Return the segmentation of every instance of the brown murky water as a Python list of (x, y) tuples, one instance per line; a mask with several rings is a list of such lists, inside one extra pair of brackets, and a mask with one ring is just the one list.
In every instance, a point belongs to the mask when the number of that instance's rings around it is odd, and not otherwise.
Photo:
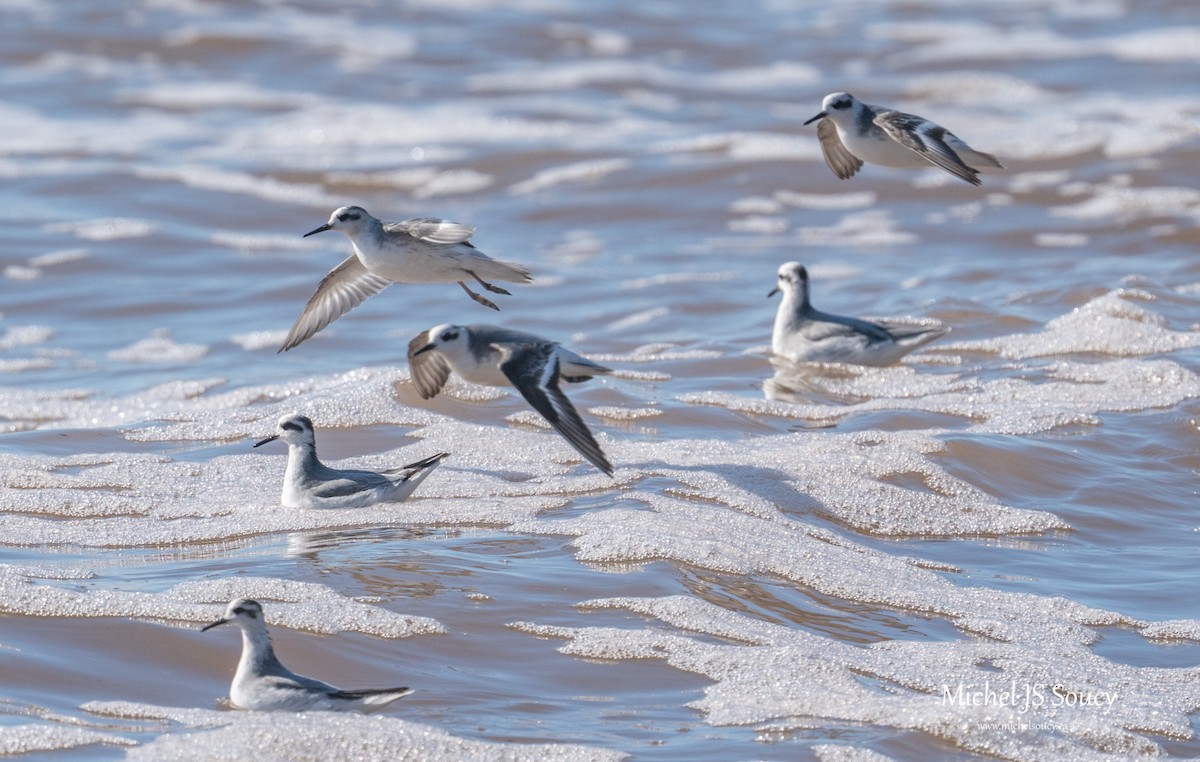
[[(1153, 753), (1195, 757), (1200, 623), (1193, 615), (1200, 270), (1196, 255), (1200, 17), (1190, 3), (675, 3), (571, 2), (224, 5), (180, 2), (1, 5), (0, 222), (5, 234), (0, 362), (0, 753), (28, 759), (243, 759), (261, 749), (289, 759), (385, 758), (740, 759), (1078, 759)], [(340, 235), (300, 238), (342, 204), (360, 204), (384, 219), (437, 215), (476, 226), (480, 251), (528, 265), (537, 276), (489, 314), (452, 286), (392, 286), (290, 353), (274, 352), (320, 278), (350, 251)], [(442, 322), (493, 322), (553, 337), (619, 372), (568, 391), (618, 470), (612, 480), (591, 469), (514, 394), (456, 383), (427, 403), (409, 383), (404, 347), (416, 332)], [(834, 90), (931, 117), (1009, 165), (977, 189), (941, 173), (870, 168), (841, 182), (823, 164), (810, 118)], [(792, 259), (809, 266), (816, 305), (833, 313), (939, 319), (954, 331), (900, 366), (799, 368), (769, 358), (776, 267)], [(417, 691), (379, 716), (258, 716), (226, 705), (239, 644), (232, 631), (197, 631), (239, 595), (261, 599), (283, 662), (339, 686), (410, 685)], [(288, 511), (278, 505), (284, 446), (250, 448), (292, 409), (314, 418), (323, 459), (379, 469), (447, 450), (452, 454), (407, 503), (344, 511)]]

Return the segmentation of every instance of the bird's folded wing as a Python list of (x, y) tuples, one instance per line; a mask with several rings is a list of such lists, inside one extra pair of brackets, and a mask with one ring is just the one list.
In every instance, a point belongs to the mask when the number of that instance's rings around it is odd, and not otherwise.
[(391, 486), (393, 481), (382, 475), (361, 472), (354, 478), (331, 479), (311, 488), (310, 492), (313, 497), (327, 499), (342, 498)]
[(823, 118), (818, 124), (817, 132), (822, 151), (827, 164), (839, 179), (848, 179), (857, 173), (863, 165), (863, 161), (851, 153), (842, 142), (835, 125), (829, 118)]
[(390, 285), (391, 281), (370, 272), (355, 255), (351, 255), (324, 277), (292, 328), (279, 351), (286, 351), (300, 344), (341, 316)]
[(958, 177), (974, 185), (981, 185), (977, 171), (967, 166), (953, 149), (946, 143), (946, 136), (951, 134), (944, 128), (920, 117), (895, 111), (884, 111), (875, 118), (874, 123), (882, 128), (892, 139), (915, 152), (933, 164)]
[(613, 469), (600, 447), (572, 404), (559, 387), (559, 360), (552, 345), (540, 346), (525, 346), (512, 349), (508, 360), (501, 364), (500, 369), (529, 403), (587, 460), (606, 474), (612, 476)]
[(883, 327), (867, 321), (837, 315), (836, 320), (813, 320), (804, 324), (798, 331), (807, 341), (816, 342), (843, 339), (856, 339), (866, 344), (892, 340), (890, 333)]
[(431, 243), (442, 244), (465, 243), (476, 232), (474, 227), (446, 220), (431, 218), (414, 218), (386, 225), (385, 229), (391, 232), (397, 231), (406, 233), (414, 238)]

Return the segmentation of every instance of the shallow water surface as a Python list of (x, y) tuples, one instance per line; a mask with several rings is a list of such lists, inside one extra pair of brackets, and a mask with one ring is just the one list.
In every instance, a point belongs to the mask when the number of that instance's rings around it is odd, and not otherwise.
[[(1084, 759), (1198, 755), (1200, 620), (1194, 616), (1200, 279), (1197, 257), (1200, 15), (1190, 2), (625, 3), (550, 0), (246, 5), (154, 0), (122, 5), (0, 3), (2, 276), (0, 325), (0, 754), (30, 759), (241, 759), (254, 747), (291, 759), (387, 758), (724, 760), (729, 759)], [(387, 219), (437, 215), (475, 226), (480, 251), (529, 266), (536, 278), (486, 311), (452, 285), (394, 285), (288, 353), (275, 352), (320, 278), (351, 251), (342, 235), (300, 237), (348, 203)], [(493, 322), (554, 338), (618, 372), (567, 390), (617, 469), (611, 480), (589, 467), (512, 392), (451, 382), (439, 398), (423, 402), (410, 381), (404, 348), (418, 331), (443, 323)], [(1008, 165), (975, 188), (938, 171), (868, 168), (842, 182), (825, 167), (809, 117), (834, 90), (931, 117)], [(809, 267), (816, 306), (834, 313), (944, 321), (953, 332), (892, 368), (797, 367), (769, 356), (777, 266), (793, 259)], [(230, 710), (226, 697), (240, 644), (232, 631), (198, 632), (239, 596), (262, 600), (282, 661), (301, 672), (345, 686), (411, 685), (416, 693), (377, 716), (268, 715)], [(286, 510), (278, 505), (285, 446), (250, 447), (291, 410), (312, 416), (326, 462), (380, 470), (445, 450), (452, 454), (406, 503), (343, 511)]]

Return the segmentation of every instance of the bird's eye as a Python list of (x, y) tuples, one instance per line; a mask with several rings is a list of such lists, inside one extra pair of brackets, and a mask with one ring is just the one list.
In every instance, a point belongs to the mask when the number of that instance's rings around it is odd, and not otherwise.
[(355, 212), (347, 212), (338, 216), (339, 221), (355, 220), (360, 219), (360, 215)]
[(289, 421), (281, 424), (281, 428), (287, 430), (298, 431), (302, 431), (302, 427), (295, 423)]
[(844, 99), (833, 102), (831, 105), (832, 108), (839, 110), (843, 110), (850, 107), (851, 103), (848, 99)]
[(441, 337), (443, 341), (455, 341), (458, 337), (458, 331), (445, 331)]

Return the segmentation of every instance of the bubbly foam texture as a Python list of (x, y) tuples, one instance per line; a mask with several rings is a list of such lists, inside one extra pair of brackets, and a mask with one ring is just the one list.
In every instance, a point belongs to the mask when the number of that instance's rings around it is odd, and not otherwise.
[[(1121, 0), (1014, 0), (1003, 17), (976, 3), (826, 4), (803, 24), (770, 2), (753, 15), (723, 4), (696, 4), (697, 23), (680, 26), (656, 4), (564, 4), (555, 0), (418, 2), (397, 18), (386, 4), (330, 9), (154, 0), (117, 19), (17, 0), (8, 19), (41, 37), (13, 48), (0, 174), (11, 186), (12, 247), (2, 276), (15, 297), (0, 328), (0, 427), (10, 444), (0, 456), (0, 541), (19, 562), (0, 566), (0, 609), (22, 617), (136, 617), (188, 629), (216, 618), (233, 596), (262, 598), (271, 627), (410, 638), (451, 628), (362, 598), (358, 575), (338, 589), (284, 578), (332, 533), (339, 553), (358, 558), (344, 530), (381, 527), (510, 533), (565, 542), (563, 566), (603, 580), (572, 599), (585, 614), (494, 594), (484, 609), (520, 608), (520, 631), (553, 638), (579, 659), (660, 659), (707, 682), (688, 697), (709, 724), (751, 726), (748, 734), (874, 745), (879, 736), (924, 733), (896, 755), (966, 753), (1031, 760), (1176, 753), (1164, 739), (1188, 739), (1199, 698), (1194, 668), (1133, 668), (1103, 656), (1107, 627), (1151, 639), (1131, 660), (1153, 662), (1162, 643), (1200, 643), (1200, 620), (1138, 621), (1066, 574), (1014, 583), (1003, 560), (972, 563), (1000, 547), (1077, 560), (1115, 512), (1081, 518), (1080, 498), (1009, 497), (984, 459), (1011, 436), (1024, 464), (1047, 442), (1078, 441), (1093, 491), (1107, 466), (1123, 467), (1122, 433), (1148, 418), (1194, 433), (1186, 414), (1198, 396), (1195, 274), (1188, 254), (1200, 198), (1183, 173), (1200, 133), (1187, 67), (1197, 61), (1197, 29)], [(398, 356), (434, 300), (399, 286), (372, 300), (292, 354), (272, 355), (319, 276), (350, 250), (342, 237), (299, 237), (350, 202), (390, 219), (430, 214), (480, 224), (482, 250), (529, 264), (538, 280), (503, 301), (495, 322), (558, 336), (615, 373), (567, 390), (617, 469), (610, 479), (585, 462), (513, 391), (450, 381), (436, 400), (420, 401)], [(264, 747), (289, 758), (613, 758), (610, 752), (555, 745), (521, 747), (467, 739), (390, 717), (262, 714), (89, 703), (98, 723), (31, 712), (0, 735), (0, 754), (138, 742), (134, 759), (239, 758)], [(934, 314), (956, 331), (900, 365), (886, 368), (768, 365), (774, 267), (799, 258), (865, 314)], [(980, 192), (935, 169), (915, 173), (874, 167), (843, 183), (829, 175), (811, 124), (823, 93), (842, 88), (937, 121), (1012, 168), (986, 175)], [(320, 444), (339, 441), (332, 465), (380, 470), (446, 451), (451, 454), (405, 503), (349, 510), (288, 510), (279, 505), (286, 446), (250, 447), (293, 410), (314, 419)], [(762, 609), (751, 595), (717, 607), (696, 572), (744, 586), (775, 584), (838, 609), (865, 607), (881, 621), (929, 621), (936, 634), (873, 622), (864, 638), (835, 636), (806, 617)], [(1066, 697), (1118, 691), (1112, 706), (959, 707), (943, 702), (943, 684), (979, 689), (1004, 683), (1062, 685)], [(770, 41), (818, 34), (821, 60), (795, 61)], [(874, 750), (825, 742), (811, 749), (820, 759), (881, 759)], [(1110, 74), (1154, 67), (1155, 86), (1143, 92)], [(127, 571), (155, 553), (173, 560), (162, 576)], [(614, 737), (602, 719), (588, 718), (562, 732)], [(454, 732), (528, 737), (501, 721)], [(446, 307), (486, 314), (447, 285)], [(988, 453), (969, 463), (954, 457), (964, 440)], [(670, 723), (693, 715), (657, 696)], [(721, 757), (772, 756), (748, 743)], [(147, 324), (177, 287), (188, 296)], [(480, 652), (464, 673), (509, 656)], [(1045, 276), (1047, 292), (1010, 295)], [(987, 729), (989, 721), (1056, 728)], [(1047, 61), (1056, 74), (1053, 89), (1037, 74)], [(253, 82), (220, 72), (261, 71)], [(834, 289), (816, 302), (834, 311)]]
[(132, 363), (158, 363), (183, 364), (195, 362), (209, 352), (209, 348), (205, 345), (181, 343), (174, 341), (168, 329), (157, 329), (152, 336), (135, 342), (127, 347), (110, 351), (106, 354), (110, 360)]
[(0, 755), (9, 756), (60, 751), (96, 744), (124, 745), (133, 746), (137, 743), (118, 735), (81, 728), (37, 724), (8, 725), (0, 736)]
[(952, 344), (942, 343), (942, 348), (994, 352), (1007, 359), (1028, 359), (1037, 357), (1078, 354), (1093, 354), (1123, 357), (1139, 357), (1200, 346), (1200, 329), (1177, 330), (1169, 327), (1166, 319), (1138, 304), (1154, 302), (1154, 295), (1140, 289), (1119, 289), (1090, 300), (1076, 309), (1049, 322), (1041, 331), (1031, 334), (1018, 334), (977, 341)]
[[(518, 623), (513, 625), (537, 635), (569, 639), (560, 650), (575, 656), (600, 659), (656, 658), (715, 681), (693, 705), (716, 725), (769, 723), (773, 729), (804, 728), (806, 716), (925, 732), (969, 751), (1005, 758), (1087, 758), (1097, 754), (1138, 755), (1162, 752), (1144, 733), (1181, 738), (1191, 737), (1189, 714), (1200, 697), (1190, 670), (1140, 669), (1102, 659), (1087, 649), (1095, 626), (1123, 622), (1123, 617), (1054, 598), (955, 588), (934, 572), (862, 557), (841, 566), (810, 570), (802, 547), (794, 553), (791, 568), (775, 567), (777, 574), (828, 591), (834, 578), (839, 596), (852, 595), (863, 571), (889, 582), (908, 608), (939, 611), (967, 629), (990, 637), (937, 643), (894, 640), (860, 646), (748, 617), (693, 597), (617, 598), (586, 602), (583, 607), (624, 609), (653, 620), (653, 625), (623, 629), (550, 627)], [(981, 706), (955, 697), (1010, 690), (1010, 699)], [(761, 556), (744, 545), (747, 565)], [(1038, 724), (1055, 726), (1054, 734), (1033, 731)]]
[[(91, 702), (82, 708), (100, 718), (122, 720), (163, 720), (181, 729), (130, 750), (126, 759), (159, 762), (201, 760), (244, 760), (248, 749), (269, 749), (273, 757), (297, 761), (332, 762), (371, 759), (467, 759), (498, 762), (520, 758), (534, 758), (556, 762), (607, 762), (626, 758), (621, 753), (571, 744), (512, 744), (465, 739), (435, 727), (385, 716), (367, 716), (327, 712), (286, 713), (278, 712), (224, 712), (195, 709), (179, 709), (124, 702)], [(342, 739), (337, 743), (328, 743), (330, 738)]]
[[(385, 638), (399, 638), (445, 632), (441, 624), (429, 618), (399, 614), (340, 595), (327, 586), (303, 581), (242, 576), (184, 582), (160, 592), (137, 592), (105, 587), (102, 575), (77, 571), (69, 575), (53, 569), (0, 564), (0, 589), (4, 593), (0, 609), (7, 613), (40, 616), (77, 617), (138, 617), (192, 625), (209, 623), (222, 617), (228, 601), (242, 597), (259, 599), (267, 608), (267, 620), (270, 625), (330, 634), (345, 631), (354, 631)], [(88, 579), (87, 586), (60, 583)]]

